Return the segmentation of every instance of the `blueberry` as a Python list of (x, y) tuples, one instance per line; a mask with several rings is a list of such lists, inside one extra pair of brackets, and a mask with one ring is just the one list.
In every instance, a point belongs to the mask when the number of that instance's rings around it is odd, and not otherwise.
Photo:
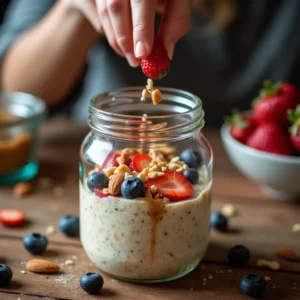
[(229, 250), (227, 255), (230, 265), (237, 267), (242, 267), (246, 266), (248, 262), (250, 257), (250, 250), (242, 245), (235, 245)]
[(33, 254), (42, 254), (46, 249), (48, 244), (48, 240), (47, 237), (40, 233), (28, 233), (24, 238), (23, 240), (23, 244), (27, 251), (28, 251)]
[(223, 232), (227, 231), (228, 224), (227, 223), (227, 218), (223, 215), (222, 214), (217, 212), (213, 212), (211, 215), (210, 220), (211, 227), (212, 227), (220, 231), (224, 231)]
[(101, 289), (103, 285), (103, 279), (101, 275), (99, 274), (90, 272), (90, 273), (85, 274), (81, 277), (80, 281), (80, 285), (83, 290), (90, 294), (94, 294), (98, 293)]
[(183, 161), (191, 168), (197, 169), (202, 163), (202, 159), (201, 155), (197, 150), (191, 149), (185, 149), (180, 155), (180, 160)]
[(183, 175), (189, 180), (191, 184), (197, 184), (199, 179), (199, 174), (197, 170), (192, 168), (189, 169), (184, 171)]
[(6, 286), (10, 283), (11, 279), (12, 281), (13, 273), (10, 267), (5, 264), (0, 264), (0, 287)]
[(136, 177), (129, 177), (122, 183), (121, 188), (121, 193), (123, 197), (129, 199), (133, 199), (137, 197), (143, 197), (145, 193), (145, 187), (144, 182), (140, 179)]
[(87, 180), (87, 184), (88, 188), (92, 191), (94, 191), (95, 188), (100, 189), (106, 188), (108, 187), (108, 183), (109, 181), (106, 175), (100, 172), (95, 172), (90, 175), (89, 176)]
[(255, 274), (249, 274), (243, 276), (240, 282), (240, 288), (245, 295), (255, 298), (262, 296), (266, 288), (266, 282), (262, 276)]
[(79, 218), (76, 216), (71, 215), (67, 215), (63, 217), (62, 217), (59, 222), (59, 228), (61, 232), (68, 236), (73, 237), (79, 236), (79, 223), (80, 225)]

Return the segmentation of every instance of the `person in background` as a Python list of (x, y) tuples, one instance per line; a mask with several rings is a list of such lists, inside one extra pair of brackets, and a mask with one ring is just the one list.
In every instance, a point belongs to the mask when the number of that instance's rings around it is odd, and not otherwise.
[(0, 29), (1, 89), (5, 91), (21, 91), (31, 93), (44, 99), (52, 112), (67, 112), (79, 122), (86, 122), (89, 102), (93, 95), (119, 87), (145, 85), (146, 78), (139, 67), (140, 60), (148, 55), (151, 51), (156, 28), (161, 39), (172, 61), (170, 73), (155, 85), (187, 90), (197, 95), (202, 99), (208, 126), (219, 126), (223, 121), (223, 116), (229, 113), (234, 105), (242, 110), (250, 108), (251, 102), (256, 95), (264, 79), (289, 81), (300, 88), (300, 36), (297, 29), (300, 28), (300, 1), (290, 0), (253, 0), (249, 1), (237, 0), (105, 0), (11, 0)]

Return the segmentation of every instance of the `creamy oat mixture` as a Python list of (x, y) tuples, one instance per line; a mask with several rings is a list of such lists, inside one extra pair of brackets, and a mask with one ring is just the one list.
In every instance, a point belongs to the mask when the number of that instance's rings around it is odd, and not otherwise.
[(188, 200), (167, 203), (161, 199), (129, 200), (119, 197), (110, 196), (103, 198), (99, 198), (86, 187), (80, 184), (81, 242), (88, 256), (94, 264), (104, 271), (115, 276), (134, 279), (156, 279), (174, 276), (188, 268), (192, 268), (199, 263), (205, 254), (209, 239), (209, 226), (211, 199), (211, 183), (205, 186), (195, 185), (193, 196)]

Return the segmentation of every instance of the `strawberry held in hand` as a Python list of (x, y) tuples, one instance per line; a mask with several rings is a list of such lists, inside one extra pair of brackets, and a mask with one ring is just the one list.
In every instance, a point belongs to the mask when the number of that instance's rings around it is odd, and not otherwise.
[(245, 143), (250, 134), (253, 132), (256, 126), (256, 123), (252, 116), (248, 115), (242, 115), (237, 109), (233, 109), (233, 113), (232, 116), (226, 116), (225, 118), (225, 122), (230, 125), (231, 125), (230, 132), (231, 136), (235, 138), (237, 140), (243, 143)]
[(250, 147), (263, 151), (275, 154), (284, 155), (292, 155), (292, 150), (287, 137), (282, 129), (277, 125), (273, 123), (266, 123), (259, 125), (249, 137), (245, 143)]
[(160, 40), (156, 37), (154, 40), (152, 51), (149, 56), (141, 60), (141, 66), (142, 70), (146, 76), (151, 78), (154, 79), (160, 79), (166, 76), (168, 73), (170, 65), (170, 60), (167, 53)]
[(290, 127), (289, 132), (290, 130), (290, 135), (289, 137), (290, 141), (297, 152), (300, 153), (300, 106), (299, 104), (293, 112), (293, 110), (289, 110), (288, 113), (288, 120), (292, 122), (293, 125)]
[(300, 102), (300, 97), (298, 92), (296, 88), (290, 84), (278, 82), (274, 84), (270, 81), (264, 81), (263, 86), (258, 97), (254, 101), (253, 111), (254, 117), (257, 123), (262, 123), (271, 122), (281, 126), (287, 127), (289, 123), (286, 117), (287, 109), (294, 109)]

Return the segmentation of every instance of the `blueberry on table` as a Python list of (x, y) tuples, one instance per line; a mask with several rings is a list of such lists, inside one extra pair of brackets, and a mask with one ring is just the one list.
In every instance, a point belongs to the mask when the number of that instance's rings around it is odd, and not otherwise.
[(210, 220), (211, 227), (213, 227), (215, 229), (223, 232), (227, 231), (228, 225), (227, 218), (223, 215), (222, 214), (217, 212), (213, 212), (211, 215)]
[(23, 242), (23, 244), (26, 250), (32, 254), (42, 254), (46, 249), (48, 244), (48, 240), (46, 236), (40, 233), (29, 233), (24, 237)]
[(191, 168), (197, 169), (202, 163), (202, 157), (200, 153), (196, 150), (192, 149), (185, 149), (180, 155), (180, 160), (183, 161)]
[(248, 296), (255, 298), (262, 296), (265, 291), (266, 287), (266, 282), (262, 276), (255, 274), (249, 274), (243, 276), (240, 282), (240, 288), (243, 293)]
[(100, 189), (107, 188), (108, 186), (109, 181), (106, 175), (100, 172), (95, 172), (90, 175), (89, 176), (87, 180), (87, 185), (89, 189), (93, 192), (95, 188)]
[(95, 294), (99, 292), (102, 289), (103, 285), (103, 279), (101, 275), (96, 273), (90, 272), (91, 273), (84, 274), (80, 279), (80, 285), (83, 290), (90, 294)]
[(192, 168), (189, 169), (184, 171), (183, 175), (189, 180), (191, 184), (197, 184), (199, 179), (199, 174), (197, 170)]
[(231, 265), (237, 267), (243, 267), (247, 265), (250, 257), (250, 253), (249, 249), (242, 245), (236, 245), (229, 249), (227, 256), (229, 261), (230, 266)]
[(145, 186), (144, 182), (140, 179), (136, 177), (129, 177), (122, 183), (121, 188), (121, 193), (123, 197), (129, 199), (133, 199), (139, 197), (143, 197), (145, 193)]
[(8, 265), (4, 264), (0, 264), (0, 287), (6, 286), (10, 283), (11, 279), (12, 281), (13, 273), (11, 269)]
[(66, 235), (71, 237), (75, 237), (79, 236), (80, 227), (79, 224), (80, 224), (79, 219), (77, 216), (69, 215), (65, 215), (67, 216), (62, 217), (59, 222), (59, 227), (60, 231), (64, 233)]

